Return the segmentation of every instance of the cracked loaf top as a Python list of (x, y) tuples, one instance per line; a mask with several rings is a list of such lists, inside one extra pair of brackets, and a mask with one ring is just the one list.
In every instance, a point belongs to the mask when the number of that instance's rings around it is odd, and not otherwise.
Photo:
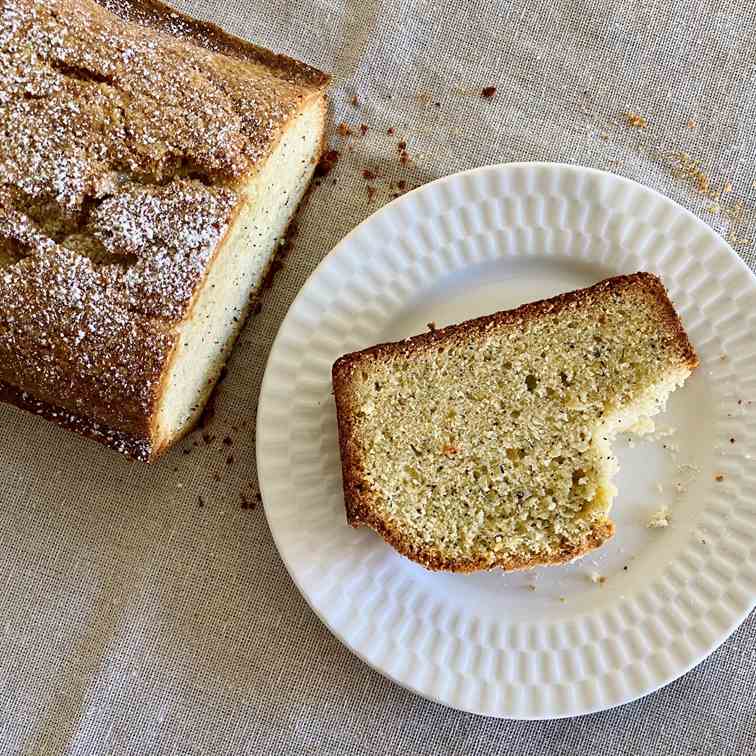
[(176, 324), (183, 318), (215, 248), (233, 216), (239, 198), (235, 187), (251, 174), (272, 149), (289, 119), (328, 83), (325, 74), (229, 36), (211, 25), (197, 22), (149, 0), (0, 0), (0, 325), (0, 381), (29, 392), (37, 399), (79, 414), (97, 417), (138, 437), (144, 436), (163, 368), (174, 342)]

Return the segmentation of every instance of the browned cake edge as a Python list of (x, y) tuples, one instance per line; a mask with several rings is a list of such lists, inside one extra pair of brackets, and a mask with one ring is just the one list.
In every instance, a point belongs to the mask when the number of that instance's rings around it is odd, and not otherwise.
[(211, 51), (239, 59), (256, 62), (275, 70), (282, 78), (314, 88), (324, 89), (331, 80), (331, 76), (298, 60), (257, 45), (230, 34), (214, 23), (194, 18), (178, 11), (158, 0), (94, 0), (100, 5), (122, 19), (158, 30), (178, 38), (188, 40)]
[(36, 399), (29, 393), (0, 380), (0, 402), (12, 405), (48, 420), (64, 428), (96, 441), (135, 460), (147, 462), (153, 459), (152, 445), (149, 438), (136, 436), (122, 431), (115, 430), (99, 423), (93, 419), (70, 412), (70, 411)]
[(374, 530), (401, 554), (431, 570), (470, 572), (494, 568), (509, 570), (525, 569), (539, 565), (567, 563), (598, 547), (615, 533), (612, 521), (598, 524), (580, 545), (568, 546), (547, 561), (541, 558), (522, 559), (506, 557), (491, 563), (481, 559), (474, 561), (450, 561), (431, 549), (422, 549), (394, 529), (377, 514), (373, 504), (374, 494), (364, 479), (359, 443), (354, 434), (353, 416), (355, 409), (352, 405), (349, 389), (352, 376), (364, 360), (373, 361), (401, 354), (409, 358), (421, 355), (424, 349), (439, 341), (460, 342), (482, 336), (493, 327), (521, 323), (548, 314), (556, 313), (606, 292), (618, 292), (630, 288), (647, 291), (657, 303), (662, 321), (669, 330), (679, 354), (680, 364), (692, 370), (698, 366), (699, 360), (661, 280), (652, 273), (640, 272), (634, 274), (612, 277), (589, 287), (523, 305), (514, 309), (499, 312), (428, 332), (397, 342), (384, 343), (342, 356), (332, 366), (332, 381), (336, 404), (343, 484), (347, 521), (354, 527), (365, 525)]

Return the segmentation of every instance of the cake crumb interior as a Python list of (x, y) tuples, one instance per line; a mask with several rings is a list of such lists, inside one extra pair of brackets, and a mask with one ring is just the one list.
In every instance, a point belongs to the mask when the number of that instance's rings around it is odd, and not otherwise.
[(609, 445), (616, 432), (648, 431), (650, 417), (662, 410), (669, 394), (691, 373), (680, 354), (672, 330), (664, 327), (655, 297), (629, 289), (621, 293), (606, 293), (595, 303), (491, 328), (469, 339), (460, 334), (433, 341), (413, 356), (400, 348), (388, 355), (359, 360), (351, 377), (350, 402), (355, 409), (354, 436), (360, 448), (361, 478), (370, 490), (372, 506), (388, 528), (419, 550), (430, 550), (449, 563), (503, 563), (510, 559), (548, 562), (567, 549), (578, 549), (607, 518), (615, 490), (611, 478), (618, 465)]

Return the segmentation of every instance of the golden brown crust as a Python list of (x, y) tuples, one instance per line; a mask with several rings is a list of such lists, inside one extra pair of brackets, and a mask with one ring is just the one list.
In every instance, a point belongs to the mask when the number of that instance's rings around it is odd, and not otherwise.
[(211, 51), (243, 60), (255, 62), (275, 70), (284, 78), (292, 82), (315, 88), (322, 88), (328, 85), (330, 76), (302, 62), (259, 46), (229, 34), (215, 24), (190, 17), (157, 0), (95, 0), (114, 14), (125, 20), (156, 29), (181, 39), (186, 39)]
[(398, 355), (411, 358), (439, 342), (469, 341), (503, 325), (516, 325), (546, 314), (556, 314), (570, 308), (578, 307), (588, 299), (607, 293), (619, 293), (628, 288), (649, 295), (659, 308), (660, 319), (668, 329), (671, 342), (676, 349), (680, 365), (692, 370), (700, 363), (661, 280), (651, 273), (639, 272), (634, 274), (614, 277), (587, 288), (526, 304), (511, 310), (503, 311), (421, 334), (399, 342), (385, 343), (342, 356), (332, 366), (332, 382), (336, 404), (343, 484), (347, 521), (354, 527), (365, 525), (376, 531), (400, 553), (432, 570), (467, 572), (493, 568), (509, 570), (524, 569), (538, 565), (567, 563), (595, 548), (613, 535), (615, 526), (609, 521), (597, 525), (580, 545), (566, 545), (563, 551), (548, 560), (537, 558), (522, 560), (505, 556), (492, 563), (484, 560), (461, 562), (449, 560), (433, 550), (418, 548), (378, 515), (373, 501), (374, 493), (365, 481), (359, 443), (354, 432), (354, 413), (349, 389), (352, 375), (366, 361), (380, 360)]
[(0, 381), (0, 401), (17, 407), (39, 416), (69, 430), (96, 441), (133, 459), (146, 462), (153, 461), (154, 455), (151, 439), (147, 436), (140, 436), (111, 428), (83, 415), (72, 413), (65, 409), (43, 401), (39, 401), (26, 392)]
[(580, 544), (565, 544), (558, 553), (546, 559), (542, 557), (520, 558), (512, 556), (499, 556), (494, 562), (481, 559), (464, 561), (448, 559), (438, 551), (420, 548), (385, 521), (370, 511), (359, 521), (349, 521), (352, 527), (367, 526), (383, 537), (386, 542), (404, 556), (420, 564), (428, 570), (467, 573), (492, 569), (501, 569), (507, 571), (523, 570), (539, 566), (554, 566), (568, 563), (599, 547), (613, 536), (615, 531), (614, 524), (608, 521), (595, 525)]
[(438, 341), (452, 339), (462, 335), (468, 338), (483, 334), (492, 327), (523, 322), (549, 313), (556, 314), (570, 307), (578, 307), (587, 299), (595, 297), (603, 292), (619, 292), (628, 288), (635, 288), (649, 293), (659, 306), (663, 321), (668, 325), (678, 349), (681, 362), (692, 370), (699, 365), (698, 358), (689, 340), (682, 324), (670, 301), (665, 287), (656, 275), (646, 272), (638, 272), (634, 274), (613, 277), (586, 288), (525, 304), (511, 310), (503, 311), (439, 329), (435, 329), (401, 341), (379, 344), (361, 351), (344, 355), (336, 361), (333, 367), (334, 379), (340, 381), (360, 360), (376, 358), (398, 353), (411, 354)]
[[(0, 151), (0, 382), (34, 398), (32, 410), (74, 429), (105, 426), (119, 430), (87, 434), (141, 458), (155, 456), (156, 406), (174, 348), (178, 324), (190, 316), (192, 304), (238, 210), (240, 198), (238, 187), (263, 163), (302, 108), (323, 97), (329, 77), (307, 66), (232, 37), (213, 25), (191, 19), (151, 0), (11, 0), (3, 6), (4, 46), (0, 54), (0, 116), (14, 124)], [(135, 441), (122, 444), (119, 434)]]

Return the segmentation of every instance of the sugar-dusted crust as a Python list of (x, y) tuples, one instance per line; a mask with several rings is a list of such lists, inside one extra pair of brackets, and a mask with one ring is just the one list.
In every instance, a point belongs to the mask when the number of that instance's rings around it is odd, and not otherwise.
[(206, 48), (211, 51), (245, 61), (254, 62), (273, 70), (281, 77), (293, 83), (314, 88), (322, 88), (328, 85), (330, 76), (304, 63), (284, 55), (276, 53), (229, 34), (215, 24), (199, 20), (183, 14), (156, 0), (97, 0), (98, 3), (122, 19), (155, 29)]
[(146, 462), (150, 461), (154, 453), (150, 438), (111, 428), (81, 414), (76, 414), (47, 402), (37, 400), (28, 393), (6, 383), (0, 381), (0, 401), (10, 404), (34, 414), (67, 429), (105, 445), (133, 459)]
[(332, 382), (336, 402), (343, 482), (347, 520), (354, 527), (365, 525), (373, 529), (400, 553), (432, 570), (467, 572), (493, 568), (509, 570), (524, 569), (543, 564), (561, 564), (571, 561), (596, 548), (613, 535), (615, 526), (609, 521), (598, 524), (580, 545), (565, 544), (564, 549), (550, 559), (501, 557), (498, 561), (451, 561), (438, 551), (420, 546), (406, 538), (380, 516), (374, 501), (375, 493), (365, 479), (361, 447), (355, 431), (355, 413), (350, 390), (353, 374), (367, 364), (400, 355), (410, 359), (419, 357), (423, 352), (439, 342), (451, 344), (480, 340), (491, 329), (503, 326), (514, 326), (544, 315), (559, 313), (579, 307), (594, 298), (628, 290), (648, 295), (657, 306), (661, 327), (666, 329), (679, 366), (691, 370), (698, 366), (698, 358), (661, 281), (653, 274), (641, 272), (634, 274), (610, 278), (591, 287), (523, 305), (519, 307), (432, 331), (398, 342), (380, 344), (364, 350), (344, 355), (335, 362), (332, 371)]
[[(306, 65), (227, 35), (214, 25), (188, 18), (153, 0), (9, 0), (3, 5), (0, 62), (0, 118), (9, 124), (0, 155), (0, 377), (4, 398), (139, 458), (156, 455), (156, 408), (175, 346), (177, 327), (191, 315), (193, 302), (234, 221), (242, 200), (239, 189), (262, 165), (301, 110), (316, 101), (324, 107), (327, 76)], [(88, 434), (86, 427), (117, 429)]]

